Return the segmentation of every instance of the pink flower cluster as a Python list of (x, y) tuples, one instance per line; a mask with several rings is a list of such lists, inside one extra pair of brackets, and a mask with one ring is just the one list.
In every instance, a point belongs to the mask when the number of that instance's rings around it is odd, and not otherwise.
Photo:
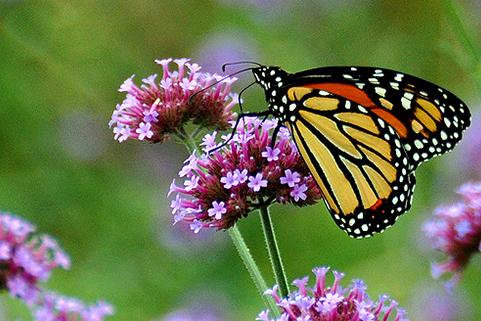
[[(40, 313), (39, 311), (53, 310), (52, 295), (47, 292), (40, 286), (40, 282), (48, 281), (52, 270), (58, 267), (65, 269), (70, 268), (70, 259), (62, 250), (56, 241), (47, 235), (38, 235), (34, 234), (35, 229), (33, 225), (19, 218), (8, 213), (0, 212), (0, 283), (11, 295), (24, 301), (35, 314), (39, 313), (45, 317), (37, 317), (36, 321), (101, 321), (107, 315), (112, 313), (99, 314), (100, 310), (92, 309), (84, 311), (82, 318), (78, 317), (73, 318), (65, 316), (60, 317), (60, 314), (50, 313), (47, 318), (45, 313)], [(55, 303), (55, 309), (60, 310), (59, 305)], [(101, 311), (107, 311), (103, 307)], [(101, 303), (104, 307), (108, 305)]]
[(27, 222), (19, 218), (9, 214), (0, 212), (0, 256), (1, 284), (5, 284), (11, 294), (24, 300), (28, 303), (34, 303), (38, 299), (39, 291), (37, 285), (40, 281), (44, 282), (49, 278), (51, 270), (57, 267), (67, 269), (70, 265), (70, 261), (68, 257), (60, 248), (55, 240), (46, 235), (33, 235), (34, 227)]
[(354, 280), (350, 286), (346, 288), (340, 287), (340, 282), (344, 274), (333, 270), (334, 280), (332, 286), (328, 286), (326, 280), (326, 275), (330, 268), (323, 267), (313, 269), (316, 279), (315, 285), (311, 288), (307, 287), (308, 277), (296, 280), (293, 283), (298, 289), (290, 294), (288, 298), (281, 298), (278, 294), (278, 290), (277, 286), (265, 293), (272, 296), (283, 313), (278, 319), (269, 319), (269, 310), (261, 312), (256, 320), (265, 321), (361, 321), (407, 321), (404, 310), (398, 308), (397, 303), (386, 296), (381, 296), (378, 301), (372, 301), (366, 292), (366, 287), (362, 280)]
[(172, 183), (169, 194), (173, 193), (175, 197), (171, 204), (174, 223), (181, 221), (188, 222), (196, 233), (203, 228), (227, 229), (235, 224), (235, 222), (260, 206), (268, 205), (274, 202), (289, 203), (300, 206), (316, 203), (321, 197), (319, 189), (289, 136), (287, 129), (281, 128), (275, 146), (271, 147), (271, 135), (278, 122), (269, 120), (262, 121), (256, 118), (245, 118), (240, 124), (231, 141), (224, 147), (210, 154), (206, 153), (216, 146), (216, 133), (205, 135), (202, 145), (206, 154), (198, 157), (195, 153), (188, 158), (179, 174), (183, 181), (182, 187)]
[(36, 321), (102, 321), (108, 316), (113, 314), (113, 307), (107, 303), (100, 301), (93, 305), (88, 306), (79, 300), (78, 299), (66, 297), (50, 292), (43, 296), (42, 304), (35, 307), (34, 314)]
[[(161, 79), (157, 80), (158, 75), (154, 74), (142, 80), (142, 86), (138, 86), (133, 82), (133, 76), (128, 79), (120, 86), (119, 91), (126, 93), (126, 98), (122, 103), (118, 104), (112, 115), (109, 125), (113, 130), (115, 139), (121, 142), (128, 139), (145, 140), (153, 143), (162, 142), (171, 134), (175, 134), (181, 137), (185, 136), (184, 126), (190, 121), (202, 128), (212, 128), (222, 130), (229, 128), (229, 121), (233, 119), (233, 114), (231, 110), (238, 102), (238, 95), (230, 93), (232, 84), (237, 78), (228, 78), (208, 89), (205, 89), (223, 77), (218, 75), (200, 72), (201, 68), (197, 63), (189, 63), (189, 59), (169, 59), (155, 60), (156, 64), (162, 65), (163, 73)], [(169, 68), (172, 61), (176, 62), (177, 70), (173, 71)]]
[(463, 198), (462, 201), (452, 205), (440, 207), (435, 210), (433, 218), (423, 225), (423, 229), (427, 236), (432, 242), (434, 248), (446, 254), (448, 258), (445, 262), (432, 265), (432, 273), (434, 277), (438, 277), (445, 273), (453, 273), (453, 277), (452, 281), (455, 282), (459, 279), (461, 270), (467, 265), (472, 255), (481, 251), (481, 183), (468, 183), (461, 186), (458, 192)]

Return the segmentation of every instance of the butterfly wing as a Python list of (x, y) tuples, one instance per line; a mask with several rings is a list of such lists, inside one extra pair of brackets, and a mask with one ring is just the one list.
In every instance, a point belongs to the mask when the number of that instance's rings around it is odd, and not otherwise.
[(352, 237), (366, 237), (383, 230), (394, 223), (398, 217), (410, 208), (415, 181), (414, 174), (410, 173), (408, 156), (394, 127), (377, 115), (352, 100), (341, 98), (337, 95), (323, 93), (308, 87), (291, 87), (288, 91), (288, 98), (302, 107), (295, 121), (287, 121), (286, 123), (300, 152), (322, 192), (327, 205), (336, 223)]
[(389, 124), (396, 132), (409, 158), (410, 170), (414, 170), (422, 162), (451, 150), (460, 140), (464, 131), (470, 124), (470, 112), (464, 103), (452, 93), (429, 82), (413, 76), (387, 69), (367, 67), (326, 67), (301, 72), (289, 75), (288, 87), (301, 86), (329, 93), (340, 99), (347, 99), (362, 106)]

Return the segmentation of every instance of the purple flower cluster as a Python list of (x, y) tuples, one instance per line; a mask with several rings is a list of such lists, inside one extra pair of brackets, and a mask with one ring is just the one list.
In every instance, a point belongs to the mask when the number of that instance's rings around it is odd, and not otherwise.
[(326, 321), (407, 321), (404, 310), (398, 308), (396, 302), (390, 299), (385, 295), (380, 297), (378, 301), (372, 301), (366, 292), (367, 286), (360, 280), (354, 280), (350, 286), (346, 288), (340, 287), (340, 282), (344, 274), (333, 270), (334, 280), (332, 286), (327, 286), (326, 281), (326, 275), (330, 268), (323, 267), (313, 269), (316, 279), (315, 285), (311, 288), (307, 287), (308, 277), (296, 280), (293, 283), (298, 289), (290, 294), (288, 298), (281, 298), (278, 294), (278, 290), (277, 286), (265, 293), (272, 296), (283, 313), (278, 319), (270, 319), (268, 310), (261, 312), (256, 320), (265, 321), (309, 321), (313, 320)]
[(37, 235), (33, 233), (35, 229), (33, 225), (19, 218), (8, 213), (0, 212), (0, 284), (3, 288), (8, 290), (11, 295), (24, 301), (34, 313), (37, 321), (100, 321), (113, 312), (107, 313), (106, 304), (99, 304), (98, 309), (93, 307), (83, 309), (80, 313), (82, 317), (69, 317), (71, 311), (64, 313), (66, 304), (62, 302), (74, 302), (48, 293), (40, 286), (40, 282), (47, 281), (53, 269), (59, 267), (65, 269), (70, 268), (70, 259), (62, 250), (54, 239), (47, 235)]
[(12, 295), (22, 299), (29, 304), (37, 301), (40, 293), (36, 283), (41, 281), (44, 282), (49, 278), (51, 270), (57, 267), (67, 269), (70, 265), (70, 261), (68, 257), (60, 248), (55, 240), (46, 235), (33, 235), (35, 228), (27, 222), (19, 218), (7, 213), (0, 212), (0, 275), (1, 279), (0, 284), (7, 288)]
[(78, 299), (66, 297), (53, 293), (48, 293), (43, 296), (42, 304), (35, 307), (34, 314), (36, 321), (101, 321), (106, 317), (113, 314), (113, 307), (107, 303), (100, 301), (93, 305), (87, 306)]
[[(317, 202), (321, 197), (319, 189), (289, 136), (287, 129), (281, 128), (275, 146), (271, 147), (271, 138), (273, 129), (277, 126), (276, 121), (267, 120), (263, 121), (256, 118), (245, 118), (238, 127), (234, 137), (225, 147), (210, 154), (206, 153), (216, 146), (216, 133), (205, 135), (202, 144), (205, 154), (199, 157), (195, 153), (188, 158), (179, 174), (183, 180), (183, 186), (175, 185), (175, 179), (170, 188), (169, 194), (174, 193), (175, 197), (171, 204), (174, 223), (184, 221), (191, 224), (191, 228), (196, 233), (203, 228), (226, 229), (234, 225), (236, 221), (258, 207), (268, 205), (276, 201), (280, 203), (292, 203), (299, 206), (303, 206)], [(229, 139), (225, 135), (224, 140)]]
[[(209, 127), (225, 131), (229, 126), (229, 122), (233, 117), (231, 110), (238, 102), (238, 95), (230, 93), (232, 84), (237, 78), (229, 78), (206, 90), (199, 92), (222, 78), (218, 75), (200, 72), (201, 68), (197, 63), (189, 63), (189, 59), (170, 59), (155, 60), (156, 64), (162, 65), (163, 73), (161, 79), (157, 81), (157, 75), (155, 74), (143, 79), (140, 87), (134, 83), (133, 76), (128, 79), (120, 86), (119, 91), (127, 93), (125, 100), (117, 106), (113, 113), (109, 126), (113, 128), (114, 138), (120, 142), (130, 139), (144, 140), (155, 143), (164, 141), (171, 134), (176, 134), (182, 137), (185, 133), (184, 125), (190, 121), (202, 128)], [(168, 68), (172, 61), (176, 62), (177, 70), (173, 71)]]
[(201, 302), (202, 298), (196, 297), (195, 300), (195, 305), (183, 307), (166, 315), (159, 319), (154, 320), (157, 321), (218, 321), (227, 320), (230, 319), (226, 317), (225, 310), (226, 306), (221, 304), (223, 300), (219, 300), (214, 303)]
[(433, 218), (424, 224), (423, 229), (429, 239), (432, 241), (433, 247), (445, 253), (448, 257), (447, 261), (432, 265), (432, 273), (434, 277), (438, 277), (445, 273), (453, 273), (453, 283), (459, 279), (461, 271), (467, 264), (472, 255), (481, 251), (481, 183), (468, 183), (461, 186), (458, 192), (463, 198), (463, 200), (453, 205), (440, 207), (435, 210)]

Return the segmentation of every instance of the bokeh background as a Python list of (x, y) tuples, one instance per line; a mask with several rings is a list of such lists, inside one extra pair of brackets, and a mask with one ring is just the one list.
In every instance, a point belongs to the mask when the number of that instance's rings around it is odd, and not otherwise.
[[(412, 320), (481, 320), (481, 260), (477, 256), (469, 265), (460, 284), (452, 292), (445, 292), (442, 280), (433, 280), (430, 274), (430, 261), (440, 259), (423, 237), (420, 227), (438, 204), (456, 200), (455, 190), (463, 181), (481, 179), (480, 54), (481, 6), (477, 0), (453, 2), (461, 15), (454, 15), (449, 1), (308, 0), (304, 1), (245, 0), (189, 1), (122, 0), (42, 1), (0, 0), (0, 209), (22, 215), (38, 226), (40, 231), (54, 235), (72, 257), (73, 265), (71, 271), (55, 271), (48, 287), (90, 302), (102, 297), (117, 306), (113, 321), (196, 320), (203, 314), (206, 320), (253, 320), (264, 307), (225, 232), (193, 234), (181, 226), (172, 227), (167, 190), (187, 155), (183, 147), (171, 143), (152, 145), (136, 142), (116, 143), (107, 124), (114, 106), (124, 98), (116, 89), (131, 74), (144, 77), (161, 71), (153, 62), (154, 58), (189, 57), (203, 65), (205, 71), (220, 72), (221, 63), (247, 58), (295, 71), (326, 65), (374, 65), (400, 70), (428, 79), (456, 93), (471, 107), (475, 120), (464, 142), (450, 154), (423, 165), (417, 172), (418, 182), (412, 210), (386, 233), (367, 240), (352, 240), (337, 228), (322, 204), (302, 209), (277, 205), (271, 209), (289, 279), (308, 275), (314, 266), (327, 265), (346, 273), (346, 281), (355, 278), (365, 279), (372, 297), (388, 292), (406, 308)], [(273, 284), (257, 212), (240, 222), (240, 228), (269, 283)], [(0, 320), (31, 320), (27, 308), (4, 293), (0, 298)], [(261, 89), (247, 92), (245, 106), (252, 110), (265, 109)], [(236, 87), (239, 91), (251, 78), (246, 73)]]

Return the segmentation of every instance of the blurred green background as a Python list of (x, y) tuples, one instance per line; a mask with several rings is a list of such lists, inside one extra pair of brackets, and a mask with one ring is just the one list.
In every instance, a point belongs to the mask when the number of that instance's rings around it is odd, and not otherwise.
[[(219, 316), (219, 320), (253, 320), (264, 307), (225, 232), (205, 233), (194, 237), (179, 225), (172, 228), (167, 190), (187, 155), (183, 148), (172, 143), (153, 145), (136, 142), (116, 143), (107, 124), (114, 106), (124, 98), (116, 89), (125, 79), (135, 73), (141, 78), (161, 71), (153, 62), (155, 58), (190, 57), (204, 65), (207, 71), (219, 72), (221, 63), (246, 58), (296, 71), (324, 65), (371, 65), (391, 68), (414, 74), (448, 88), (466, 101), (476, 116), (480, 104), (475, 65), (480, 70), (478, 50), (481, 9), (479, 1), (454, 2), (464, 11), (460, 18), (474, 47), (467, 46), (456, 19), (442, 1), (334, 1), (219, 0), (215, 1), (31, 1), (0, 0), (0, 209), (22, 215), (38, 226), (40, 231), (54, 235), (72, 258), (72, 270), (55, 271), (48, 287), (90, 302), (102, 297), (116, 306), (116, 315), (108, 320), (164, 320), (168, 314), (179, 309), (207, 310)], [(309, 275), (314, 266), (328, 265), (346, 273), (346, 282), (354, 278), (364, 278), (372, 298), (387, 292), (406, 308), (412, 320), (481, 320), (480, 258), (476, 257), (468, 267), (459, 286), (449, 295), (443, 291), (443, 282), (430, 277), (430, 262), (438, 257), (423, 238), (420, 226), (438, 204), (457, 199), (454, 191), (464, 180), (480, 178), (481, 172), (463, 156), (481, 146), (467, 141), (453, 153), (423, 165), (417, 172), (418, 180), (413, 209), (386, 233), (367, 240), (352, 240), (336, 227), (322, 204), (302, 209), (277, 205), (271, 209), (289, 279)], [(269, 283), (273, 284), (257, 212), (240, 222), (240, 228)], [(28, 310), (20, 303), (3, 294), (1, 301), (4, 320), (31, 320)], [(257, 88), (246, 95), (245, 106), (252, 110), (265, 108), (261, 90)], [(236, 89), (240, 90), (250, 76), (245, 74)], [(429, 318), (445, 309), (444, 317)]]

